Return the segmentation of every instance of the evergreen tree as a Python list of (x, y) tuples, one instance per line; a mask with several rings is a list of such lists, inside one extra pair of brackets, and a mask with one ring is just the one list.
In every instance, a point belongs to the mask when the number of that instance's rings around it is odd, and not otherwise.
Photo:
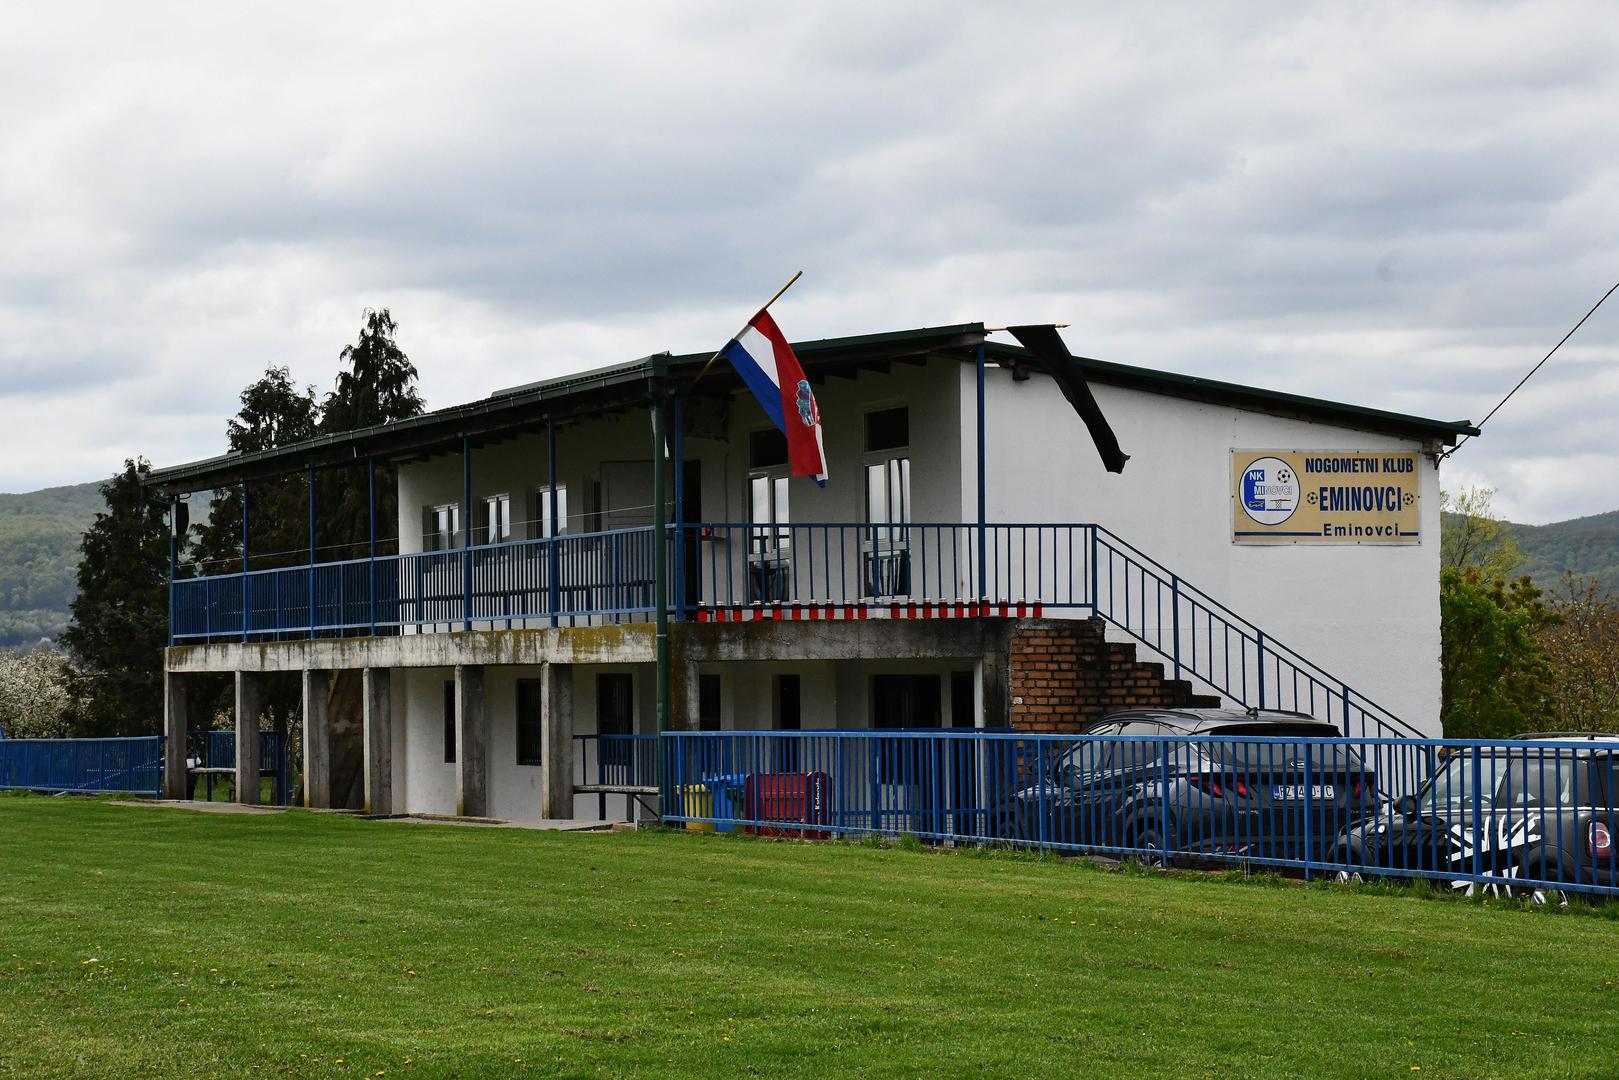
[[(239, 413), (227, 421), (228, 446), (232, 452), (247, 453), (271, 449), (314, 437), (320, 416), (312, 385), (299, 390), (286, 367), (269, 367), (261, 378), (241, 391)], [(308, 486), (306, 477), (292, 474), (252, 482), (249, 494), (249, 543), (252, 567), (258, 570), (307, 563)], [(206, 522), (196, 527), (197, 544), (191, 555), (206, 573), (230, 573), (240, 570), (241, 549), (242, 493), (239, 485), (217, 491)]]
[[(334, 389), (325, 400), (319, 425), (321, 433), (340, 433), (380, 425), (420, 415), (425, 406), (415, 386), (419, 373), (394, 338), (397, 326), (388, 309), (366, 311), (358, 342), (342, 349), (339, 362), (347, 367), (339, 372)], [(366, 555), (370, 526), (370, 498), (364, 465), (323, 470), (317, 487), (319, 542), (335, 560)], [(397, 506), (394, 468), (379, 468), (376, 480), (378, 533), (389, 541), (378, 548), (381, 554), (396, 552)]]
[(71, 606), (72, 620), (61, 639), (79, 669), (75, 687), (74, 734), (81, 736), (128, 736), (161, 733), (163, 649), (167, 642), (169, 533), (167, 500), (142, 485), (151, 465), (143, 458), (125, 461), (124, 469), (101, 487), (106, 506), (83, 536), (77, 578), (78, 594)]

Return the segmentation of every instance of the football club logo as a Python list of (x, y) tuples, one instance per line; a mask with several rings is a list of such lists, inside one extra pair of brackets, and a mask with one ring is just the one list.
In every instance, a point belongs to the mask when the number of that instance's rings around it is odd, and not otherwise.
[(802, 379), (797, 383), (796, 403), (798, 414), (803, 425), (807, 427), (814, 427), (819, 421), (818, 411), (808, 380)]
[(1278, 525), (1287, 521), (1299, 506), (1300, 483), (1291, 465), (1275, 457), (1263, 457), (1252, 462), (1243, 472), (1238, 495), (1243, 509), (1252, 520), (1261, 525)]

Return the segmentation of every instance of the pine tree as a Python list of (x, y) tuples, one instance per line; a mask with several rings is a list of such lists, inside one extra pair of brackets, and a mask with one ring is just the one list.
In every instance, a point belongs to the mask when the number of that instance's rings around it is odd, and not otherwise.
[[(358, 342), (343, 349), (339, 360), (347, 368), (339, 372), (334, 389), (324, 400), (319, 427), (322, 433), (341, 433), (393, 422), (422, 414), (425, 406), (415, 386), (419, 373), (394, 338), (397, 326), (388, 309), (366, 311)], [(370, 532), (370, 495), (364, 466), (323, 470), (317, 488), (319, 512), (319, 543), (336, 559), (365, 556)], [(382, 467), (376, 477), (377, 519), (382, 537), (391, 539), (397, 517), (394, 468)], [(381, 555), (397, 551), (396, 541), (389, 540), (378, 548)]]
[(124, 469), (101, 487), (106, 506), (83, 536), (77, 577), (78, 594), (71, 606), (72, 621), (60, 640), (79, 668), (75, 682), (74, 733), (80, 736), (131, 736), (162, 732), (162, 651), (167, 642), (169, 533), (166, 499), (142, 485), (151, 465), (142, 458), (124, 461)]

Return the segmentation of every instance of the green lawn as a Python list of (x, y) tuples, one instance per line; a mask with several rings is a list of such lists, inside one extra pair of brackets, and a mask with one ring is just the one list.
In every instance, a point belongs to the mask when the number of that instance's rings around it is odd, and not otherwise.
[(1536, 912), (1337, 890), (1104, 871), (1074, 862), (662, 833), (569, 834), (384, 823), (308, 813), (232, 816), (61, 799), (0, 796), (0, 1076), (442, 1076), (545, 1075), (1416, 1076), (1603, 1076), (1619, 1073), (1619, 922), (1583, 913)]

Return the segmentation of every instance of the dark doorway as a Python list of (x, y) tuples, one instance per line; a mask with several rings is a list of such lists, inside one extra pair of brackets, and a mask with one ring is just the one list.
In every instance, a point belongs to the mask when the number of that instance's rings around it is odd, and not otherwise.
[(943, 726), (941, 676), (934, 674), (877, 674), (872, 676), (872, 727), (881, 729), (939, 728)]

